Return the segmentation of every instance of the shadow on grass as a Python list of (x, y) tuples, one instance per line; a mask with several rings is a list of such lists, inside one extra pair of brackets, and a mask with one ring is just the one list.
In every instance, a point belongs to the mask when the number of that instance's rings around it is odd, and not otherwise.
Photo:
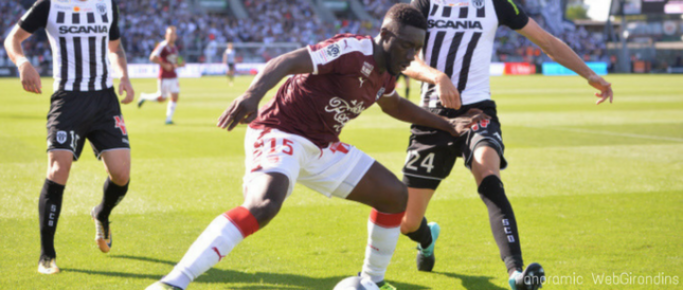
[[(292, 274), (272, 273), (265, 272), (247, 273), (231, 270), (225, 270), (212, 268), (204, 274), (194, 281), (194, 283), (205, 283), (216, 284), (215, 288), (248, 290), (267, 289), (331, 289), (340, 281), (348, 276), (337, 276), (318, 278)], [(75, 272), (93, 275), (97, 275), (114, 276), (127, 278), (146, 279), (151, 279), (156, 280), (162, 277), (159, 275), (150, 274), (101, 271), (88, 270), (68, 268), (61, 269), (66, 272)], [(175, 266), (176, 262), (146, 257), (123, 255), (112, 255), (110, 258), (135, 260), (168, 265), (172, 267)], [(404, 290), (413, 290), (432, 289), (427, 287), (411, 284), (396, 282), (390, 282), (399, 289)], [(228, 285), (233, 283), (248, 284), (250, 285), (237, 286)]]
[(432, 273), (443, 275), (449, 277), (458, 279), (462, 281), (462, 285), (465, 289), (472, 290), (486, 289), (487, 290), (507, 290), (507, 288), (503, 288), (493, 284), (491, 281), (494, 277), (482, 276), (471, 276), (453, 273), (439, 272), (434, 272)]

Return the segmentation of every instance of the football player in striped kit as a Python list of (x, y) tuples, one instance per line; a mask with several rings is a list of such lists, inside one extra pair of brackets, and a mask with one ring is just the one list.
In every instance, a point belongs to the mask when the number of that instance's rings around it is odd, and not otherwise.
[(134, 91), (128, 78), (126, 56), (120, 41), (120, 32), (117, 24), (119, 18), (117, 5), (114, 0), (51, 0), (38, 0), (23, 16), (8, 35), (5, 44), (8, 54), (19, 70), (22, 85), (25, 91), (42, 94), (42, 87), (40, 77), (23, 52), (21, 43), (40, 28), (45, 28), (53, 52), (53, 91), (47, 124), (48, 162), (47, 175), (39, 199), (39, 217), (41, 240), (41, 253), (39, 261), (38, 272), (45, 274), (58, 273), (54, 237), (61, 209), (63, 192), (68, 178), (72, 162), (77, 160), (83, 148), (85, 139), (89, 140), (97, 158), (103, 160), (108, 176), (104, 184), (102, 202), (93, 208), (90, 214), (96, 226), (96, 242), (101, 252), (108, 253), (111, 247), (111, 232), (109, 228), (109, 216), (112, 210), (124, 197), (128, 189), (131, 159), (128, 134), (113, 85), (112, 66), (121, 74), (119, 94), (127, 93), (121, 103), (128, 104), (134, 100)]
[(428, 223), (424, 215), (429, 202), (440, 182), (448, 176), (458, 156), (462, 157), (466, 167), (471, 170), (478, 188), (478, 193), (488, 209), (492, 232), (509, 275), (509, 285), (514, 290), (536, 289), (541, 286), (545, 271), (539, 264), (533, 263), (524, 268), (518, 230), (514, 214), (500, 178), (500, 170), (508, 166), (503, 154), (504, 148), (495, 102), (491, 98), (489, 83), (489, 69), (496, 30), (501, 24), (510, 27), (540, 46), (550, 57), (584, 77), (590, 85), (597, 89), (598, 104), (612, 98), (611, 85), (591, 70), (566, 44), (546, 32), (512, 0), (413, 0), (412, 5), (419, 9), (428, 20), (428, 27), (421, 59), (417, 59), (403, 73), (422, 82), (421, 105), (436, 114), (450, 118), (458, 116), (473, 108), (480, 109), (492, 118), (474, 126), (464, 135), (454, 137), (437, 129), (413, 124), (403, 178), (409, 189), (409, 201), (401, 228), (402, 233), (418, 243), (417, 265), (419, 270), (431, 271), (435, 263), (434, 246), (440, 230), (437, 223)]

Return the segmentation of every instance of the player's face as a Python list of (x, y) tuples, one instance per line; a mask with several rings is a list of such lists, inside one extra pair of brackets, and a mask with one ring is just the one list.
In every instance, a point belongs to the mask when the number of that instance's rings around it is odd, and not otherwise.
[(391, 75), (397, 75), (408, 67), (415, 57), (417, 53), (423, 46), (426, 31), (412, 26), (405, 25), (400, 27), (397, 33), (394, 33), (389, 30), (386, 31), (390, 39), (385, 45), (387, 70)]
[(166, 37), (167, 41), (171, 42), (175, 42), (177, 38), (177, 34), (175, 29), (167, 29), (166, 32)]

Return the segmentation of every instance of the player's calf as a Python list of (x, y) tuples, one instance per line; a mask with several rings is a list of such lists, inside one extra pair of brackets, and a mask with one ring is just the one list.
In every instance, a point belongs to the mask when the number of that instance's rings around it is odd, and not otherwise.
[(264, 173), (252, 179), (245, 187), (245, 200), (242, 206), (251, 212), (259, 224), (261, 228), (265, 227), (278, 213), (286, 197), (290, 181), (286, 175), (279, 173)]

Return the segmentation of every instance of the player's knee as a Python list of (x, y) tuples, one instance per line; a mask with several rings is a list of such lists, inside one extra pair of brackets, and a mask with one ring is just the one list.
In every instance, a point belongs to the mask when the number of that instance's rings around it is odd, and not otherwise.
[(412, 233), (418, 230), (421, 223), (422, 219), (412, 219), (407, 213), (403, 218), (400, 229), (402, 234), (405, 234)]
[(261, 227), (263, 227), (278, 214), (283, 202), (276, 201), (272, 199), (263, 199), (261, 200), (253, 200), (246, 202), (243, 206), (249, 210), (254, 216), (258, 222)]
[(119, 170), (115, 172), (110, 172), (110, 180), (116, 184), (120, 186), (126, 185), (129, 181), (130, 175), (130, 171), (128, 170)]
[(406, 186), (401, 182), (397, 179), (388, 186), (388, 192), (390, 192), (384, 200), (379, 203), (375, 205), (375, 209), (382, 212), (389, 213), (398, 213), (403, 212), (406, 210), (408, 199), (408, 191)]

